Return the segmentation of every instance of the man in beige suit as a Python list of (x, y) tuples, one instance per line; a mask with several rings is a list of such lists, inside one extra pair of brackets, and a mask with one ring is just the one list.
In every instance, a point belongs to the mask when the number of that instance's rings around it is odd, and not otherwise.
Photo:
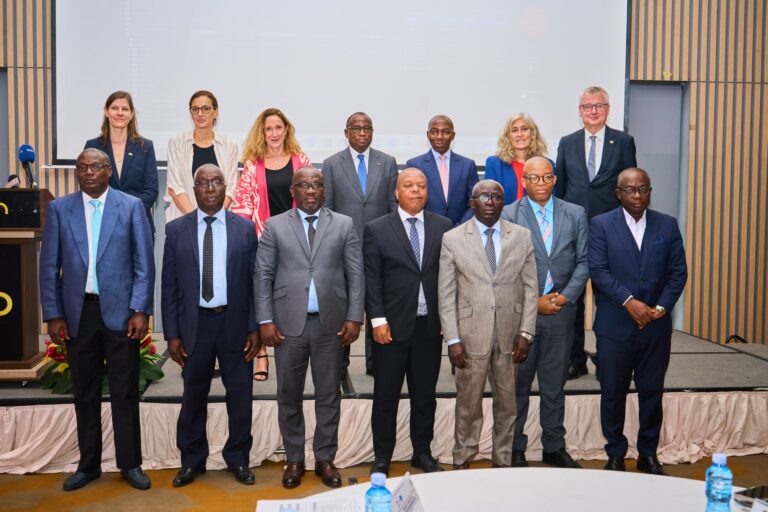
[(448, 232), (443, 237), (440, 260), (438, 301), (443, 334), (449, 346), (449, 356), (456, 369), (455, 446), (453, 452), (454, 469), (469, 469), (469, 462), (477, 455), (483, 417), (482, 400), (486, 380), (490, 380), (493, 399), (493, 467), (510, 467), (516, 415), (515, 383), (518, 363), (525, 360), (535, 329), (538, 306), (537, 268), (529, 230), (500, 219), (504, 203), (504, 192), (500, 184), (492, 180), (485, 180), (475, 184), (470, 202), (475, 215), (472, 219)]

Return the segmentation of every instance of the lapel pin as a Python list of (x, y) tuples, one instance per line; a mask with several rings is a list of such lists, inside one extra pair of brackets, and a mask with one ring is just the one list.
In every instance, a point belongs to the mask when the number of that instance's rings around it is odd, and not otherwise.
[(609, 140), (609, 144), (613, 144), (615, 142), (613, 140)]
[[(134, 156), (132, 155), (134, 154), (129, 152), (128, 155), (130, 156)], [(612, 141), (611, 142), (612, 144)]]

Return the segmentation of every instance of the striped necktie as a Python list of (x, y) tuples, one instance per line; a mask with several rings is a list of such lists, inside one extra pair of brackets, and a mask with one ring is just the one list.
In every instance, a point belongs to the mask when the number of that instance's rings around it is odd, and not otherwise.
[[(548, 254), (551, 254), (552, 239), (551, 241), (552, 226), (551, 223), (546, 220), (546, 208), (542, 206), (538, 209), (539, 218), (538, 223), (544, 244)], [(552, 276), (550, 271), (548, 269), (544, 289), (544, 294), (549, 293), (554, 287)]]

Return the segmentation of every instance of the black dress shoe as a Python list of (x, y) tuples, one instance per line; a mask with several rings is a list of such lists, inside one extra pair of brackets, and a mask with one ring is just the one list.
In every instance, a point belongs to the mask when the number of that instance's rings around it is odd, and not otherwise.
[(370, 474), (377, 473), (384, 473), (388, 478), (388, 474), (391, 461), (388, 459), (381, 457), (376, 457), (370, 469)]
[(588, 374), (588, 370), (586, 364), (578, 366), (570, 366), (568, 370), (567, 379), (570, 380), (575, 379)]
[(412, 467), (420, 469), (428, 473), (445, 471), (434, 458), (428, 453), (423, 453), (413, 457), (411, 464)]
[(625, 471), (625, 466), (624, 459), (620, 457), (613, 457), (609, 456), (608, 461), (604, 467), (603, 470), (621, 471)]
[(63, 484), (63, 491), (73, 491), (83, 487), (93, 480), (99, 478), (101, 474), (101, 470), (99, 469), (94, 472), (85, 472), (77, 471), (66, 479)]
[(123, 479), (127, 480), (131, 486), (139, 490), (148, 490), (151, 486), (151, 482), (148, 476), (143, 472), (142, 467), (138, 466), (127, 470), (121, 470), (120, 473)]
[(642, 456), (638, 457), (636, 466), (637, 470), (649, 474), (666, 476), (667, 474), (664, 472), (662, 464), (659, 461), (656, 456), (651, 456), (645, 457)]
[(206, 469), (181, 468), (173, 480), (173, 487), (181, 487), (189, 484), (193, 482), (197, 476), (201, 475), (206, 473)]
[(542, 462), (549, 465), (561, 468), (578, 468), (582, 467), (568, 454), (564, 447), (554, 452), (543, 452)]
[(511, 460), (511, 467), (529, 467), (525, 456), (525, 452), (520, 450), (513, 450)]
[(252, 471), (246, 466), (239, 466), (234, 468), (228, 468), (228, 471), (234, 473), (236, 480), (240, 483), (246, 485), (255, 485), (255, 477)]
[(290, 489), (297, 487), (301, 484), (301, 480), (305, 472), (304, 461), (299, 462), (288, 462), (285, 468), (282, 483), (283, 487)]

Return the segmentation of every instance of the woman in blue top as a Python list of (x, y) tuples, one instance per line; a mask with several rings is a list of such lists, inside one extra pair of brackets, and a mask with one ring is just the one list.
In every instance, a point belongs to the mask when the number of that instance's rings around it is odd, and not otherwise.
[(525, 113), (519, 113), (512, 116), (506, 123), (499, 138), (496, 154), (487, 158), (485, 166), (485, 179), (492, 179), (500, 183), (504, 189), (505, 199), (505, 204), (511, 204), (525, 195), (525, 187), (522, 179), (524, 162), (535, 156), (547, 157), (547, 143), (541, 136), (538, 127), (531, 117)]

